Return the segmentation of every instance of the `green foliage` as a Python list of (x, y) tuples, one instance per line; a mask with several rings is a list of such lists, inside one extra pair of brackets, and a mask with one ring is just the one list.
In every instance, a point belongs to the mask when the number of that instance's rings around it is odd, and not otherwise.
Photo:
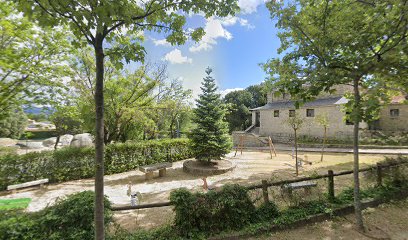
[(289, 225), (299, 220), (305, 219), (307, 217), (311, 215), (314, 215), (327, 212), (329, 211), (329, 204), (323, 201), (312, 201), (308, 202), (302, 202), (299, 206), (291, 207), (283, 211), (282, 212), (276, 219), (274, 219), (273, 223), (277, 225)]
[(256, 211), (256, 216), (260, 219), (257, 221), (270, 221), (274, 219), (280, 215), (279, 209), (278, 208), (274, 202), (267, 202), (269, 203), (264, 203), (260, 206), (258, 207)]
[(0, 137), (3, 137), (17, 139), (24, 133), (24, 130), (27, 124), (27, 118), (25, 114), (22, 109), (18, 107), (19, 108), (11, 108), (6, 115), (3, 116), (7, 116), (2, 118), (0, 117)]
[(282, 122), (294, 130), (294, 131), (296, 135), (296, 132), (302, 128), (305, 122), (305, 118), (301, 117), (299, 113), (297, 112), (295, 112), (295, 115), (291, 117), (289, 117), (285, 120)]
[(220, 94), (217, 93), (217, 88), (214, 80), (210, 75), (212, 71), (209, 67), (206, 70), (207, 76), (205, 77), (201, 88), (203, 92), (197, 101), (197, 107), (194, 111), (193, 122), (197, 125), (191, 132), (189, 136), (191, 140), (194, 153), (197, 160), (204, 161), (218, 160), (230, 151), (232, 144), (229, 136), (227, 123), (223, 120), (226, 112), (225, 106), (220, 99)]
[(29, 139), (36, 140), (45, 139), (58, 136), (57, 135), (57, 132), (54, 130), (43, 130), (39, 131), (25, 131), (23, 135), (20, 139)]
[(199, 235), (199, 233), (213, 234), (225, 230), (238, 229), (248, 224), (254, 219), (256, 211), (244, 187), (237, 185), (226, 185), (219, 191), (210, 191), (206, 194), (200, 193), (192, 193), (185, 189), (180, 189), (172, 192), (170, 196), (170, 200), (174, 206), (174, 210), (176, 214), (174, 222), (176, 228), (182, 236), (192, 238)]
[(251, 114), (249, 109), (259, 107), (265, 105), (267, 98), (265, 93), (264, 84), (250, 86), (243, 90), (233, 91), (225, 95), (223, 100), (226, 104), (228, 109), (226, 116), (226, 119), (229, 124), (229, 131), (240, 131), (244, 130), (251, 125)]
[(49, 120), (49, 118), (48, 114), (47, 114), (43, 112), (39, 113), (26, 113), (26, 114), (28, 118), (37, 122), (44, 122)]
[[(94, 235), (94, 223), (93, 225), (94, 217), (94, 192), (90, 191), (85, 191), (80, 193), (71, 195), (63, 200), (59, 200), (51, 207), (44, 209), (38, 222), (41, 227), (40, 230), (49, 239), (92, 239)], [(104, 218), (107, 226), (112, 220), (112, 214), (110, 210), (111, 203), (105, 197), (104, 204), (105, 211)]]
[(250, 126), (251, 120), (251, 115), (248, 107), (252, 104), (252, 97), (251, 93), (245, 90), (241, 90), (239, 91), (234, 91), (229, 93), (225, 95), (224, 100), (225, 104), (227, 105), (228, 111), (225, 117), (229, 124), (229, 132), (236, 131), (241, 131), (245, 129)]
[(277, 18), (277, 28), (281, 30), (278, 35), (281, 41), (281, 45), (278, 52), (285, 53), (282, 57), (272, 59), (263, 66), (270, 77), (269, 81), (283, 92), (287, 92), (301, 101), (309, 101), (322, 92), (332, 93), (334, 86), (341, 84), (352, 85), (359, 94), (349, 95), (349, 102), (345, 105), (346, 111), (350, 112), (349, 119), (356, 123), (362, 120), (369, 122), (378, 118), (378, 111), (381, 101), (386, 102), (389, 98), (387, 93), (398, 91), (406, 91), (406, 84), (401, 80), (407, 77), (408, 72), (406, 67), (408, 63), (406, 37), (406, 18), (408, 7), (404, 0), (390, 0), (373, 3), (362, 1), (329, 1), (296, 0), (283, 3), (276, 1), (267, 2), (267, 6), (273, 18)]
[(193, 40), (198, 41), (204, 34), (203, 29), (199, 27), (192, 31), (184, 31), (183, 27), (186, 23), (186, 15), (194, 13), (203, 13), (207, 17), (215, 15), (222, 17), (232, 15), (239, 9), (236, 0), (208, 1), (173, 1), (160, 2), (149, 0), (140, 4), (133, 1), (118, 1), (102, 0), (95, 3), (91, 1), (81, 2), (69, 2), (61, 1), (53, 3), (47, 0), (30, 1), (17, 1), (19, 9), (31, 17), (37, 19), (40, 25), (45, 26), (67, 25), (71, 30), (76, 38), (72, 42), (73, 46), (79, 48), (89, 44), (99, 51), (106, 52), (105, 55), (109, 57), (116, 69), (122, 68), (125, 62), (134, 61), (138, 62), (143, 61), (146, 53), (142, 45), (143, 39), (140, 33), (144, 31), (162, 32), (167, 35), (166, 40), (173, 45), (182, 44), (187, 41), (190, 33)]
[(17, 148), (15, 147), (6, 147), (0, 146), (0, 156), (3, 155), (12, 154), (16, 154), (17, 152)]
[(164, 135), (166, 135), (172, 138), (177, 136), (175, 131), (178, 127), (182, 131), (186, 131), (191, 117), (191, 104), (190, 99), (192, 99), (192, 91), (184, 89), (183, 84), (180, 80), (174, 80), (169, 83), (165, 83), (160, 87), (164, 91), (158, 95), (158, 100), (156, 104), (150, 112), (150, 117), (154, 122), (154, 128), (161, 132), (169, 133)]
[[(12, 154), (0, 155), (0, 189), (5, 189), (7, 185), (47, 178), (52, 182), (58, 182), (94, 177), (94, 164), (95, 152), (94, 148), (72, 148), (68, 147), (54, 151), (34, 152), (22, 155)], [(161, 162), (172, 162), (192, 157), (192, 153), (187, 139), (176, 139), (172, 140), (158, 140), (132, 143), (131, 142), (116, 144), (111, 144), (106, 147), (105, 164), (105, 174), (111, 174), (134, 170), (139, 166), (149, 164)]]
[[(138, 230), (134, 232), (130, 232), (123, 230), (113, 233), (115, 234), (110, 234), (110, 236), (106, 239), (111, 240), (182, 240), (186, 238), (179, 236), (172, 226), (168, 225), (166, 226), (159, 227), (149, 230), (143, 230), (145, 229)], [(204, 236), (195, 236), (194, 240), (195, 239), (205, 239)]]
[[(94, 211), (94, 193), (90, 191), (86, 191), (75, 194), (69, 195), (65, 199), (59, 200), (53, 205), (38, 212), (32, 213), (22, 212), (13, 210), (11, 211), (0, 211), (0, 240), (7, 240), (34, 239), (32, 240), (70, 239), (74, 240), (79, 239), (93, 239), (94, 233)], [(112, 214), (110, 210), (110, 202), (105, 197), (105, 223), (107, 227), (112, 221)]]
[[(165, 80), (166, 72), (164, 66), (153, 66), (146, 64), (133, 71), (121, 71), (114, 68), (114, 63), (106, 60), (105, 64), (104, 93), (105, 117), (104, 121), (105, 125), (105, 143), (116, 142), (124, 142), (128, 140), (137, 138), (137, 132), (141, 135), (151, 112), (156, 111), (154, 104), (155, 96), (154, 92), (159, 92), (159, 86)], [(82, 52), (78, 52), (78, 59), (71, 64), (78, 74), (75, 81), (72, 82), (73, 89), (78, 93), (79, 97), (72, 100), (78, 105), (72, 108), (76, 111), (70, 111), (73, 112), (78, 111), (78, 118), (80, 117), (84, 124), (85, 131), (90, 132), (94, 132), (95, 116), (95, 104), (93, 100), (94, 87), (96, 82), (95, 75), (95, 63), (91, 49), (86, 48)]]
[(69, 134), (75, 135), (76, 134), (82, 133), (82, 120), (80, 119), (80, 115), (76, 107), (74, 106), (58, 106), (54, 109), (56, 110), (51, 114), (50, 119), (55, 126), (56, 130), (56, 132), (60, 137), (60, 135)]
[(31, 201), (31, 198), (19, 198), (17, 199), (0, 199), (0, 212), (1, 210), (20, 209), (24, 209), (28, 206)]
[(17, 11), (16, 6), (12, 1), (0, 0), (0, 26), (1, 30), (0, 35), (2, 42), (0, 49), (0, 115), (7, 113), (14, 104), (19, 104), (28, 102), (33, 103), (39, 103), (50, 102), (56, 100), (55, 94), (64, 86), (58, 81), (61, 77), (66, 75), (67, 71), (62, 62), (66, 59), (66, 55), (69, 50), (68, 46), (67, 33), (64, 28), (54, 28), (54, 26), (46, 28), (40, 28), (35, 21), (31, 21)]
[(252, 98), (251, 104), (247, 107), (253, 108), (262, 106), (266, 104), (267, 102), (267, 91), (265, 91), (265, 83), (263, 83), (256, 85), (252, 85), (246, 88), (245, 91), (249, 92), (251, 94)]
[(380, 131), (379, 131), (368, 137), (361, 137), (360, 139), (360, 143), (365, 144), (369, 144), (388, 145), (397, 145), (404, 146), (408, 145), (408, 132), (402, 132), (390, 134), (386, 134)]

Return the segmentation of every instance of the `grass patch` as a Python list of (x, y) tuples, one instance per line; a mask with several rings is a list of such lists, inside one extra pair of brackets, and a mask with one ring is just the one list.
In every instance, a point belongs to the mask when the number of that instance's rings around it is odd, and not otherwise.
[(24, 209), (28, 206), (31, 201), (31, 198), (20, 198), (18, 199), (0, 199), (0, 210), (4, 210), (19, 209)]

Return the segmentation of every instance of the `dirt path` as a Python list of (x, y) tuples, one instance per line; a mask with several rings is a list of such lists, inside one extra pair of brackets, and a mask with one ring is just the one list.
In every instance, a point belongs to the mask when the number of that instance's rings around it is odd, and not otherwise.
[(268, 234), (261, 236), (257, 236), (249, 239), (254, 240), (262, 239), (260, 240), (275, 239), (285, 240), (294, 239), (321, 239), (330, 240), (345, 239), (343, 240), (356, 239), (366, 240), (375, 239), (383, 239), (404, 240), (408, 239), (408, 200), (388, 204), (384, 204), (376, 208), (370, 208), (363, 211), (367, 232), (363, 234), (355, 230), (353, 226), (354, 222), (354, 215), (349, 215), (331, 220), (302, 227)]
[[(138, 171), (132, 171), (113, 175), (105, 176), (105, 196), (106, 194), (114, 205), (130, 204), (129, 198), (126, 194), (127, 190), (127, 185), (130, 181), (133, 186), (132, 190), (141, 192), (143, 197), (142, 203), (150, 203), (168, 201), (169, 194), (172, 190), (183, 187), (195, 191), (202, 191), (202, 181), (199, 176), (191, 175), (183, 172), (182, 167), (183, 160), (173, 164), (173, 167), (167, 171), (166, 177), (160, 178), (156, 178), (146, 181), (142, 172)], [(246, 185), (253, 183), (259, 183), (261, 179), (294, 178), (294, 161), (288, 152), (280, 152), (277, 157), (270, 158), (269, 152), (245, 152), (241, 155), (239, 154), (235, 158), (233, 152), (226, 157), (235, 163), (236, 167), (233, 171), (220, 175), (208, 177), (208, 183), (218, 187), (228, 183), (236, 183)], [(55, 184), (50, 184), (46, 189), (30, 189), (13, 194), (1, 196), (0, 199), (7, 198), (32, 198), (32, 201), (26, 211), (37, 211), (49, 205), (54, 203), (56, 199), (74, 193), (86, 190), (94, 190), (94, 184), (93, 179), (85, 179)], [(170, 222), (173, 217), (172, 207), (157, 208), (135, 211), (136, 210), (115, 212), (115, 218), (122, 227), (133, 230), (137, 228), (150, 228)], [(325, 172), (329, 166), (337, 171), (340, 170), (351, 169), (352, 154), (327, 154), (324, 161), (320, 162), (320, 155), (317, 153), (307, 153), (309, 161), (315, 162), (313, 165), (305, 165), (303, 170), (308, 172), (318, 170), (317, 172)], [(385, 158), (380, 155), (361, 155), (361, 164), (372, 164)], [(300, 157), (304, 157), (303, 153), (299, 153)], [(336, 168), (332, 167), (337, 164)]]

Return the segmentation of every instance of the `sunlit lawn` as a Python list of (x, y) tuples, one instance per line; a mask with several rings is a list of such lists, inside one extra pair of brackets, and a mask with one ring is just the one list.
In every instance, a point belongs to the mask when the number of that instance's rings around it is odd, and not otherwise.
[(20, 198), (18, 199), (0, 199), (0, 210), (21, 209), (25, 209), (28, 206), (31, 201), (31, 198)]

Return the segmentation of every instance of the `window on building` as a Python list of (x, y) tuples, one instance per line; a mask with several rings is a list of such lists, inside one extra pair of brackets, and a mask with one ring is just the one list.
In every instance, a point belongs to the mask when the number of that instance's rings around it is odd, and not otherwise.
[(314, 109), (306, 109), (306, 116), (309, 117), (314, 117)]
[(348, 125), (354, 125), (352, 121), (351, 120), (351, 115), (350, 117), (351, 113), (352, 112), (346, 112), (345, 121), (347, 126)]
[(390, 109), (390, 116), (393, 117), (398, 117), (399, 115), (399, 109)]
[(279, 117), (279, 110), (274, 110), (274, 117)]
[(295, 110), (289, 110), (289, 117), (295, 117)]

